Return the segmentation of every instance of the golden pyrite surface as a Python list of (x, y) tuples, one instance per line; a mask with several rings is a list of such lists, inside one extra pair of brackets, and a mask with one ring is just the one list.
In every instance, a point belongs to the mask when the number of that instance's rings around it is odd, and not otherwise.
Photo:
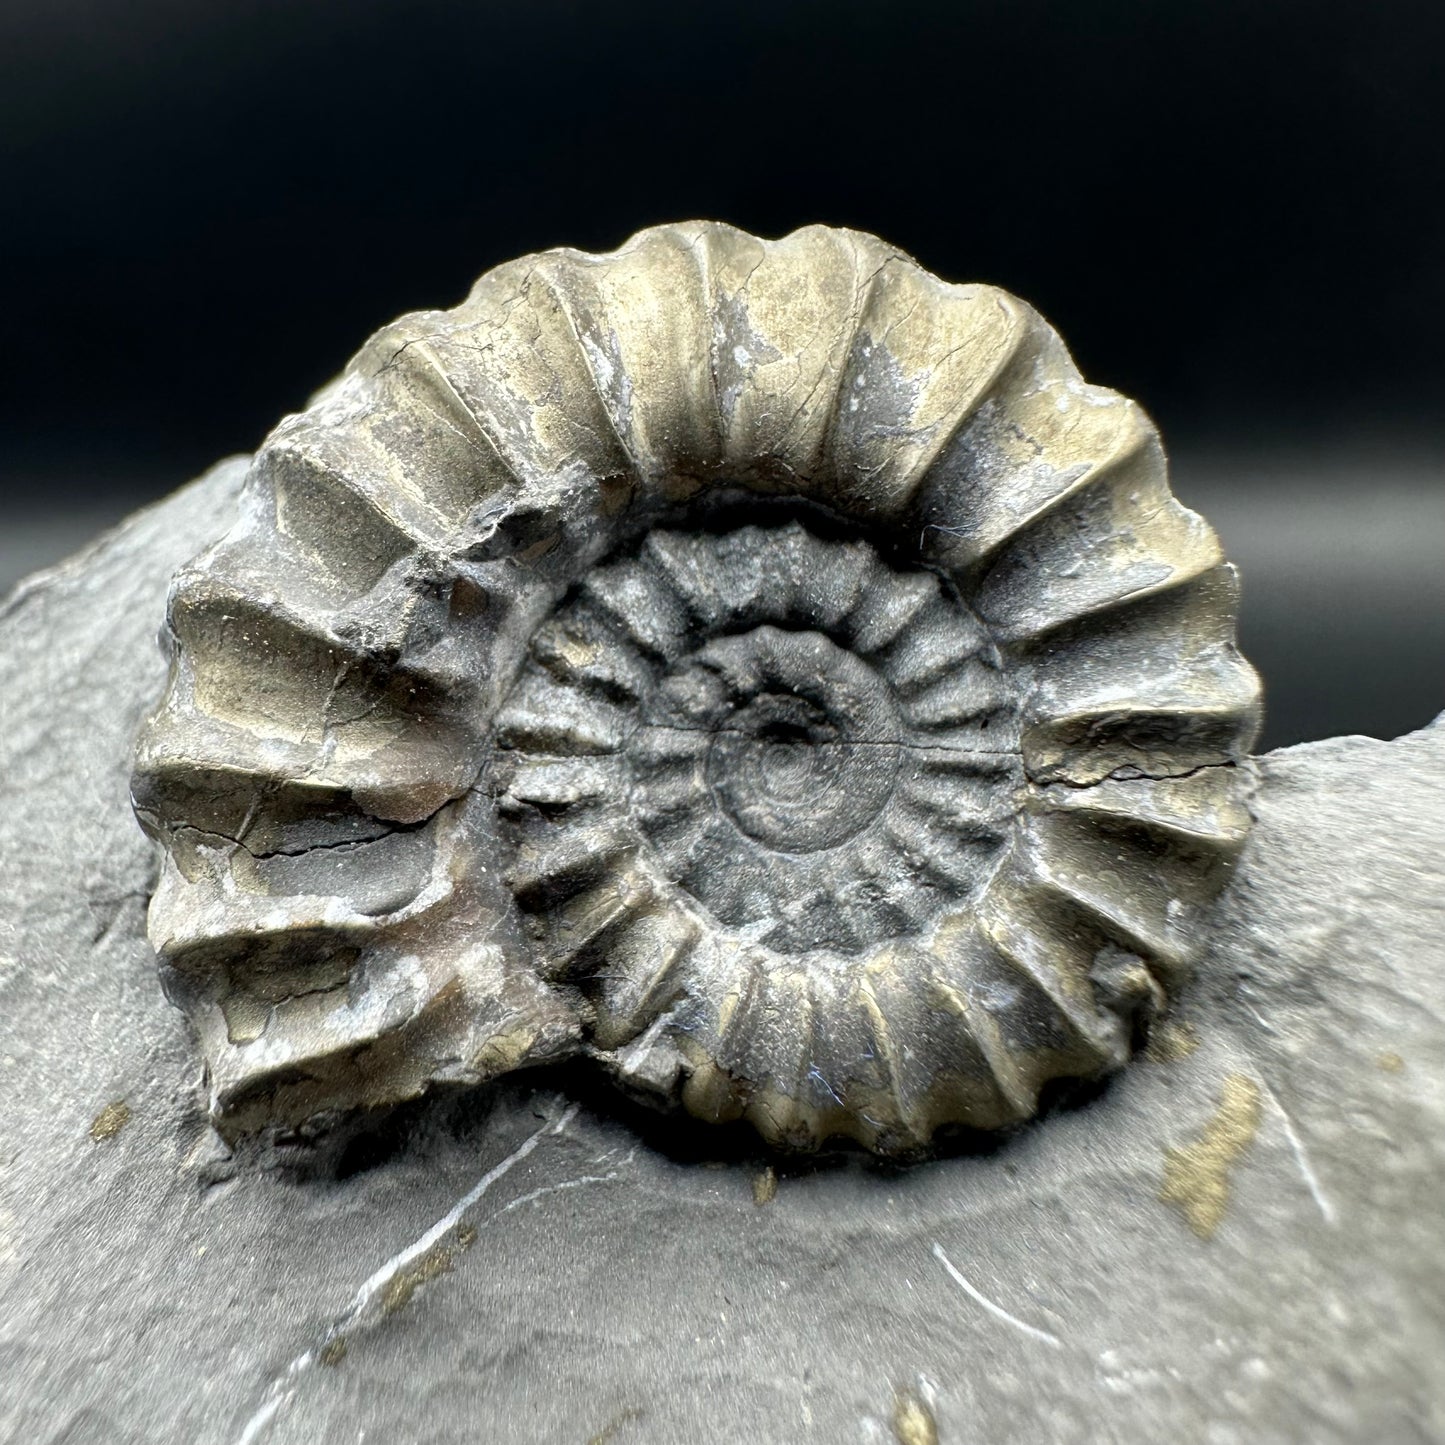
[(1243, 842), (1259, 684), (1233, 644), (1237, 583), (1206, 523), (1173, 500), (1157, 433), (1133, 402), (1082, 382), (1057, 336), (1027, 305), (990, 286), (945, 284), (871, 236), (815, 226), (770, 243), (720, 224), (649, 229), (609, 256), (549, 251), (489, 271), (455, 310), (411, 314), (377, 334), (306, 412), (283, 420), (254, 458), (238, 524), (175, 579), (169, 610), (170, 687), (139, 741), (133, 789), (138, 815), (166, 852), (149, 919), (167, 993), (194, 1020), (208, 1064), (214, 1121), (230, 1135), (582, 1054), (631, 1090), (712, 1120), (748, 1119), (771, 1145), (809, 1149), (836, 1135), (895, 1156), (925, 1148), (939, 1127), (997, 1128), (1030, 1117), (1049, 1081), (1096, 1077), (1122, 1065), (1190, 966), (1196, 920)]

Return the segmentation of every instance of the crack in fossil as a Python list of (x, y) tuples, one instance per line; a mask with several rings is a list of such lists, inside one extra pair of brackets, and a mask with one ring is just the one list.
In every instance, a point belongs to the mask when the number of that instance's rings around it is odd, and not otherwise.
[[(702, 737), (733, 736), (755, 738), (761, 743), (785, 747), (791, 746), (813, 748), (838, 747), (888, 747), (905, 751), (940, 752), (954, 755), (1016, 758), (1021, 756), (1018, 749), (997, 749), (966, 747), (942, 743), (930, 743), (901, 738), (880, 738), (782, 739), (765, 737), (750, 729), (722, 726), (710, 728), (660, 723), (643, 723), (634, 728), (623, 744), (604, 753), (589, 756), (616, 756), (626, 751), (627, 743), (639, 733), (656, 732)], [(502, 751), (561, 758), (568, 755), (547, 753), (503, 740), (496, 745)]]
[(712, 737), (725, 735), (756, 738), (760, 742), (782, 747), (833, 748), (877, 747), (920, 753), (936, 753), (952, 756), (1019, 759), (1026, 781), (1040, 787), (1094, 788), (1107, 781), (1179, 781), (1216, 769), (1236, 769), (1242, 762), (1235, 760), (1197, 764), (1179, 769), (1147, 771), (1128, 763), (1092, 781), (1082, 781), (1065, 777), (1045, 777), (1029, 769), (1019, 748), (996, 749), (923, 742), (911, 739), (872, 739), (856, 738), (784, 740), (763, 738), (751, 730), (725, 727), (697, 728), (671, 724), (651, 723), (638, 725), (623, 743), (604, 752), (577, 755), (549, 752), (500, 739), (495, 746), (499, 752), (558, 762), (610, 760), (624, 756), (633, 737), (642, 732), (663, 732), (687, 736)]
[(182, 823), (172, 826), (175, 833), (191, 833), (203, 838), (212, 838), (239, 850), (258, 862), (284, 857), (303, 857), (315, 852), (356, 850), (398, 835), (420, 832), (445, 808), (458, 799), (454, 798), (447, 800), (425, 818), (413, 824), (383, 825), (379, 830), (362, 837), (356, 837), (264, 850), (254, 850), (240, 837), (233, 836), (213, 827), (202, 827), (189, 823)]
[(1030, 774), (1026, 774), (1030, 782), (1042, 788), (1059, 787), (1081, 790), (1094, 788), (1105, 782), (1154, 781), (1179, 781), (1217, 770), (1233, 770), (1243, 766), (1241, 761), (1230, 760), (1200, 764), (1178, 770), (1146, 771), (1131, 764), (1123, 765), (1095, 780), (1086, 782), (1064, 777), (1042, 779)]

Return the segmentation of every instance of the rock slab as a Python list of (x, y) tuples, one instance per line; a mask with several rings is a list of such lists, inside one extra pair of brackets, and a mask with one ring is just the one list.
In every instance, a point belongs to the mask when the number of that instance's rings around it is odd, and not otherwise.
[(325, 1141), (228, 1158), (207, 1130), (198, 1058), (182, 1017), (161, 998), (143, 921), (156, 859), (129, 812), (131, 741), (164, 676), (155, 636), (171, 571), (228, 527), (245, 462), (229, 462), (16, 593), (0, 611), (0, 880), (0, 1438), (42, 1442), (296, 1442), (359, 1440), (564, 1442), (1119, 1441), (1427, 1441), (1445, 1438), (1445, 863), (1445, 726), (1389, 742), (1347, 737), (1263, 757), (1256, 829), (1231, 887), (1216, 906), (1198, 979), (1146, 1055), (1097, 1096), (1061, 1109), (991, 1151), (890, 1171), (849, 1158), (776, 1168), (723, 1136), (650, 1130), (591, 1082), (559, 1073), (421, 1106)]

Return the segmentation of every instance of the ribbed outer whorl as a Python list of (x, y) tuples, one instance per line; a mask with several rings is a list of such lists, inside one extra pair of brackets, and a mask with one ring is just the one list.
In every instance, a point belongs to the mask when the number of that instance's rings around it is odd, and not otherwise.
[(748, 1118), (772, 1144), (806, 1149), (841, 1134), (885, 1154), (920, 1150), (943, 1125), (994, 1129), (1032, 1115), (1044, 1084), (1114, 1069), (1189, 967), (1197, 918), (1243, 842), (1258, 680), (1234, 648), (1236, 583), (1207, 524), (1174, 501), (1155, 429), (1133, 402), (1082, 382), (1058, 338), (1028, 306), (991, 286), (945, 284), (871, 236), (815, 226), (770, 243), (723, 225), (695, 223), (646, 230), (610, 256), (551, 251), (489, 271), (456, 309), (412, 314), (379, 332), (305, 412), (282, 421), (255, 457), (237, 525), (176, 578), (169, 606), (170, 685), (137, 744), (137, 814), (166, 850), (150, 924), (169, 994), (195, 1021), (209, 1065), (215, 1121), (231, 1133), (399, 1099), (581, 1052), (624, 1083), (713, 1120)]

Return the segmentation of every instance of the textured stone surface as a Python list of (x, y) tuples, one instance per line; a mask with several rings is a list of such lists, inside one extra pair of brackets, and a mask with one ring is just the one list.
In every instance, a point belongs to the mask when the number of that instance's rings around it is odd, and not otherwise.
[(975, 1440), (1428, 1441), (1445, 1434), (1445, 1259), (1438, 1223), (1445, 1178), (1445, 879), (1445, 728), (1386, 743), (1352, 737), (1265, 757), (1256, 826), (1233, 885), (1216, 907), (1199, 975), (1153, 1052), (1100, 1093), (1017, 1134), (993, 1152), (892, 1172), (845, 1160), (772, 1177), (746, 1143), (710, 1134), (717, 1158), (685, 1157), (578, 1077), (548, 1076), (410, 1110), (321, 1148), (226, 1160), (208, 1136), (198, 1056), (181, 1015), (162, 1000), (142, 922), (155, 859), (131, 818), (125, 787), (132, 738), (164, 670), (153, 642), (171, 569), (227, 526), (240, 470), (229, 464), (19, 594), (0, 617), (3, 931), (0, 961), (0, 1438), (41, 1442), (316, 1440), (719, 1442)]

